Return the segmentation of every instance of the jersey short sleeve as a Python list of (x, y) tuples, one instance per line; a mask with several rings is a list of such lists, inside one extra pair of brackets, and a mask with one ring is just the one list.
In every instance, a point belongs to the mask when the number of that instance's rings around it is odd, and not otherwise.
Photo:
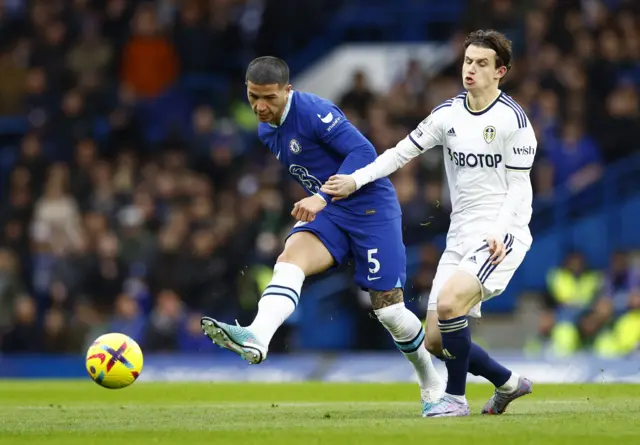
[(515, 129), (508, 138), (504, 146), (505, 166), (507, 170), (518, 171), (528, 171), (532, 168), (537, 147), (537, 140), (533, 129), (530, 124), (524, 127)]

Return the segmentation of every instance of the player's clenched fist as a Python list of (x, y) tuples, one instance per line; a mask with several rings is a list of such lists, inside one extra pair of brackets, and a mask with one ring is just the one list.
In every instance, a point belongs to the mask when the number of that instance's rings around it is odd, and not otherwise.
[(330, 177), (328, 181), (322, 186), (321, 191), (329, 195), (334, 196), (333, 201), (344, 199), (356, 191), (356, 184), (354, 179), (349, 175), (335, 175)]
[(291, 214), (297, 221), (310, 222), (315, 219), (315, 215), (325, 207), (327, 203), (320, 195), (314, 195), (303, 199), (294, 204)]

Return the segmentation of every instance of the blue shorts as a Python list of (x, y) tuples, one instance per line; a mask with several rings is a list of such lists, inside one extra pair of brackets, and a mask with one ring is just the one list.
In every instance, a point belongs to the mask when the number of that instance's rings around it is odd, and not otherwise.
[(319, 212), (314, 221), (307, 223), (297, 223), (289, 234), (305, 231), (311, 232), (319, 238), (333, 257), (337, 266), (352, 258), (355, 264), (355, 281), (362, 289), (383, 291), (398, 288), (404, 288), (406, 280), (406, 253), (402, 235), (402, 216), (386, 221), (367, 221), (365, 217), (360, 221), (342, 219), (324, 212)]

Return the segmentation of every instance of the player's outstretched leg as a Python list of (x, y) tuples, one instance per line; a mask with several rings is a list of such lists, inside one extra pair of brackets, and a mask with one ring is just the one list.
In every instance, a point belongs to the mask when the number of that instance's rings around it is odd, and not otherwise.
[(417, 375), (421, 391), (421, 397), (423, 405), (423, 411), (428, 409), (439, 400), (444, 389), (444, 382), (433, 365), (429, 352), (423, 347), (425, 335), (422, 324), (416, 315), (405, 307), (402, 289), (398, 288), (387, 291), (370, 291), (371, 300), (376, 317), (392, 336), (397, 347), (414, 367)]
[(269, 344), (276, 331), (293, 312), (299, 300), (302, 286), (306, 276), (322, 272), (333, 264), (333, 258), (318, 238), (310, 232), (296, 232), (288, 239), (283, 252), (279, 257), (271, 280), (264, 291), (258, 305), (258, 312), (252, 324), (246, 327), (230, 325), (208, 317), (203, 317), (201, 323), (204, 333), (218, 346), (231, 350), (253, 365), (266, 359)]
[(251, 364), (257, 364), (266, 359), (268, 347), (271, 339), (279, 327), (294, 311), (299, 301), (301, 288), (305, 278), (305, 272), (295, 264), (284, 262), (278, 262), (274, 267), (272, 279), (265, 289), (258, 304), (258, 313), (252, 324), (247, 327), (227, 324), (208, 317), (203, 317), (201, 321), (203, 331), (217, 345), (235, 352)]

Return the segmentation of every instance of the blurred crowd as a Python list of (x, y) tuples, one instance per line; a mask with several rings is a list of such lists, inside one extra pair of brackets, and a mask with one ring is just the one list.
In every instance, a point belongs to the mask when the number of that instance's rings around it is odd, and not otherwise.
[[(239, 0), (130, 1), (126, 0), (6, 0), (0, 3), (0, 115), (26, 117), (27, 127), (24, 132), (5, 130), (0, 137), (0, 191), (0, 350), (4, 352), (77, 352), (101, 332), (118, 331), (134, 336), (145, 350), (213, 350), (200, 331), (199, 318), (203, 312), (243, 323), (249, 322), (292, 222), (288, 212), (305, 191), (290, 180), (255, 137), (256, 122), (244, 98), (243, 67), (256, 54), (292, 52), (311, 39), (337, 2), (303, 2), (282, 10), (278, 2)], [(514, 39), (516, 57), (503, 88), (525, 108), (538, 134), (539, 149), (533, 175), (537, 199), (550, 198), (560, 185), (576, 191), (597, 180), (607, 164), (623, 158), (635, 148), (626, 142), (639, 132), (640, 26), (636, 2), (474, 0), (450, 41), (460, 57), (465, 33), (481, 27), (501, 30)], [(381, 94), (370, 91), (365, 72), (353, 73), (353, 85), (338, 101), (352, 122), (382, 151), (404, 137), (436, 105), (460, 92), (460, 60), (432, 78), (416, 60), (402, 70), (390, 91)], [(425, 305), (417, 296), (427, 296), (440, 252), (428, 242), (447, 230), (449, 207), (443, 182), (442, 155), (435, 149), (395, 174), (393, 180), (403, 209), (406, 245), (422, 244), (420, 265), (409, 280), (408, 293), (415, 310), (424, 313)], [(382, 331), (373, 321), (364, 323), (363, 348)], [(364, 301), (353, 310), (361, 318), (369, 309)], [(206, 89), (197, 78), (208, 74)]]
[(604, 357), (624, 356), (636, 350), (640, 344), (640, 257), (637, 253), (620, 251), (613, 252), (607, 270), (597, 270), (590, 267), (583, 253), (577, 250), (568, 253), (562, 264), (548, 272), (544, 309), (540, 322), (538, 337), (528, 344), (528, 348), (543, 348), (558, 356), (570, 355), (582, 350), (591, 350)]

